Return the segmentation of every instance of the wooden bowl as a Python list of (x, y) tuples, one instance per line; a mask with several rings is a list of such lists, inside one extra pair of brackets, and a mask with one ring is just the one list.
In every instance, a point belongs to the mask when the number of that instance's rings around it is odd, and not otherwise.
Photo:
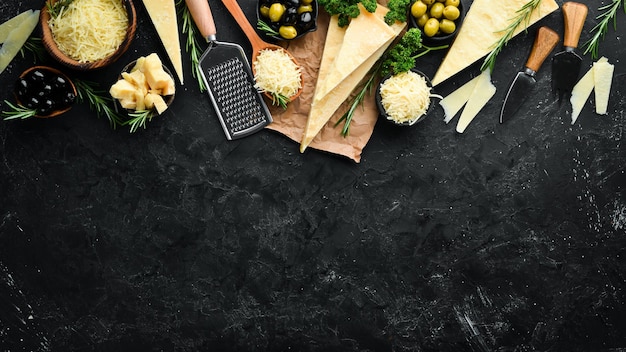
[(116, 61), (129, 47), (135, 35), (137, 24), (137, 17), (135, 7), (132, 0), (122, 0), (127, 13), (128, 21), (128, 25), (126, 29), (125, 37), (119, 47), (114, 52), (103, 58), (96, 61), (88, 62), (82, 62), (70, 57), (59, 49), (48, 24), (50, 17), (48, 10), (48, 3), (53, 4), (59, 0), (48, 0), (40, 12), (40, 22), (42, 33), (42, 42), (48, 53), (56, 60), (67, 67), (75, 70), (86, 71), (104, 67)]
[[(30, 108), (39, 108), (34, 106), (27, 100), (29, 95), (36, 96), (39, 100), (44, 99), (48, 99), (55, 100), (54, 103), (60, 104), (61, 108), (56, 108), (49, 112), (39, 113), (34, 117), (45, 118), (49, 118), (57, 116), (70, 110), (77, 96), (77, 91), (75, 85), (69, 77), (59, 70), (48, 66), (34, 66), (21, 73), (15, 87), (14, 92), (15, 97), (18, 104)], [(48, 85), (51, 89), (47, 95), (41, 97), (35, 92), (41, 92), (44, 85)], [(33, 78), (35, 71), (39, 71), (44, 76), (38, 75), (43, 79), (37, 79)], [(69, 100), (65, 102), (58, 101), (65, 98)], [(55, 80), (59, 76), (63, 81)], [(62, 91), (54, 91), (54, 89), (62, 89)], [(27, 82), (22, 85), (23, 80)], [(67, 94), (72, 94), (68, 98)]]

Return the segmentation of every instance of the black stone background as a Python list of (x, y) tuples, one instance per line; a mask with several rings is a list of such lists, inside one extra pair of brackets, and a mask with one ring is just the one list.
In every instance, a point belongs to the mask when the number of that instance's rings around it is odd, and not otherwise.
[[(185, 54), (186, 84), (179, 88), (172, 110), (135, 134), (113, 129), (84, 105), (75, 106), (70, 113), (50, 120), (0, 121), (0, 351), (626, 351), (625, 259), (626, 255), (625, 94), (624, 76), (626, 15), (620, 9), (616, 31), (610, 29), (599, 51), (617, 66), (608, 116), (595, 116), (591, 97), (577, 123), (570, 125), (570, 106), (556, 104), (550, 93), (550, 66), (546, 63), (539, 72), (537, 86), (519, 115), (501, 126), (496, 119), (511, 76), (524, 64), (537, 27), (513, 39), (499, 57), (493, 80), (499, 91), (463, 135), (443, 123), (443, 111), (412, 129), (399, 129), (379, 122), (359, 164), (312, 149), (300, 155), (297, 144), (270, 130), (236, 141), (226, 142), (207, 95), (198, 92)], [(109, 86), (125, 63), (154, 51), (166, 56), (141, 2), (137, 0), (138, 30), (132, 47), (115, 65), (94, 73), (71, 75)], [(221, 40), (249, 45), (220, 1), (211, 1)], [(2, 99), (12, 99), (10, 91), (18, 74), (35, 63), (29, 54), (14, 61), (0, 77)], [(0, 3), (2, 21), (30, 8), (41, 8), (43, 1), (8, 1)], [(590, 10), (580, 43), (587, 41), (603, 1), (586, 1)], [(445, 95), (479, 72), (476, 64), (437, 91)], [(419, 60), (420, 69), (432, 76), (444, 53), (437, 53)], [(562, 33), (562, 16), (559, 10), (540, 22)], [(254, 1), (239, 1), (252, 19)], [(593, 61), (585, 54), (583, 70)]]

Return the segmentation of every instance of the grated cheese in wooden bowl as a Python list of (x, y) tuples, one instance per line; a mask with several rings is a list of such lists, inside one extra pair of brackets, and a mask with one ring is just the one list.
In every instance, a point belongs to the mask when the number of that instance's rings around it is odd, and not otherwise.
[(272, 94), (277, 94), (289, 98), (295, 96), (300, 90), (302, 86), (301, 72), (301, 68), (282, 50), (265, 49), (260, 51), (255, 62), (253, 63), (255, 72), (255, 87), (260, 90)]

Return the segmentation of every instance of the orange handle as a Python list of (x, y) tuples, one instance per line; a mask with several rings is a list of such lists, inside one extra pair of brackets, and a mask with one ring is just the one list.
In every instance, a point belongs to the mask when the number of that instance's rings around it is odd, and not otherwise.
[(579, 39), (585, 22), (588, 11), (587, 6), (583, 4), (574, 2), (567, 2), (562, 5), (562, 10), (564, 18), (564, 46), (574, 48), (578, 46)]
[(217, 32), (215, 24), (211, 10), (209, 5), (208, 0), (185, 0), (187, 8), (188, 8), (197, 27), (204, 38), (214, 37)]
[(238, 4), (236, 0), (221, 0), (236, 21), (238, 23), (250, 42), (253, 48), (259, 48), (263, 47), (266, 43), (259, 37), (255, 29), (251, 25), (242, 9)]
[(535, 40), (526, 64), (526, 67), (534, 71), (538, 71), (544, 61), (552, 51), (560, 39), (558, 34), (550, 28), (543, 26), (538, 29)]

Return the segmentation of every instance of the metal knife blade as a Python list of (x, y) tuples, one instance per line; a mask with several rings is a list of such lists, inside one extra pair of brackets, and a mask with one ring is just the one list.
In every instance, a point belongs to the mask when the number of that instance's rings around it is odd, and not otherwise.
[(582, 59), (575, 51), (578, 45), (579, 39), (587, 16), (588, 10), (587, 6), (581, 3), (573, 2), (567, 2), (562, 5), (562, 10), (564, 21), (564, 50), (554, 55), (552, 62), (552, 90), (554, 95), (558, 94), (559, 103), (561, 103), (565, 95), (569, 96), (575, 83), (577, 82), (581, 67)]
[(513, 116), (519, 109), (536, 83), (535, 74), (552, 51), (560, 39), (558, 34), (553, 30), (545, 26), (541, 26), (537, 31), (536, 36), (524, 69), (516, 74), (507, 92), (500, 114), (500, 123), (503, 123), (504, 119)]

